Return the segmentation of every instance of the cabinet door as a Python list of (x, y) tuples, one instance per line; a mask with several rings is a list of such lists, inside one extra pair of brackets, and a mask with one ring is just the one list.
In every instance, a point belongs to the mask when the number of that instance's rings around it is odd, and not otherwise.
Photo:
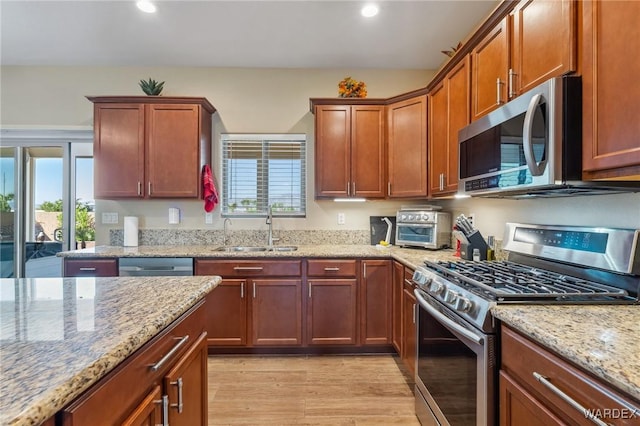
[(541, 0), (522, 0), (513, 11), (512, 52), (511, 70), (509, 74), (509, 98), (514, 97), (542, 83), (550, 78), (562, 75), (576, 69), (576, 49), (577, 41), (576, 8), (577, 2), (570, 0), (559, 0), (555, 1)]
[(128, 418), (123, 421), (122, 426), (156, 426), (162, 423), (162, 396), (161, 387), (157, 384), (153, 389), (134, 410)]
[(206, 322), (205, 329), (207, 333), (208, 346), (245, 346), (247, 342), (247, 281), (240, 279), (224, 279), (220, 285), (206, 296)]
[(391, 301), (391, 261), (387, 260), (362, 260), (361, 266), (361, 343), (365, 345), (371, 344), (376, 345), (385, 345), (391, 343), (392, 306)]
[(451, 194), (457, 192), (458, 188), (459, 170), (459, 147), (458, 134), (461, 129), (470, 123), (471, 73), (470, 57), (468, 56), (451, 70), (445, 78), (448, 85), (448, 117), (447, 126), (448, 142), (447, 146), (448, 150), (447, 166), (446, 173), (443, 179), (443, 193)]
[(388, 105), (387, 116), (387, 133), (389, 158), (388, 163), (388, 197), (392, 198), (415, 197), (427, 197), (427, 104), (426, 95)]
[(117, 259), (110, 258), (108, 259), (64, 259), (63, 267), (64, 269), (63, 276), (68, 277), (115, 277), (119, 275)]
[(518, 384), (508, 375), (503, 372), (500, 372), (499, 390), (500, 426), (554, 426), (567, 424), (556, 417), (550, 410)]
[(416, 319), (416, 300), (411, 286), (405, 285), (403, 293), (403, 339), (404, 337), (402, 358), (412, 377), (415, 375), (415, 371), (417, 354), (417, 342)]
[(448, 161), (448, 148), (449, 144), (448, 135), (448, 85), (445, 78), (429, 93), (429, 172), (430, 176), (429, 183), (431, 195), (436, 195), (440, 193), (444, 190), (444, 179), (447, 173)]
[(640, 1), (592, 1), (581, 3), (583, 11), (582, 23), (583, 30), (582, 61), (583, 101), (583, 173), (583, 178), (618, 177), (632, 176), (637, 180), (640, 173), (640, 104), (640, 85), (637, 80), (640, 73), (640, 27), (637, 20), (640, 15)]
[(394, 260), (393, 264), (392, 281), (392, 343), (398, 354), (402, 356), (402, 302), (404, 283), (404, 266), (400, 263)]
[(145, 138), (144, 119), (144, 106), (140, 104), (106, 104), (95, 103), (94, 108), (94, 198), (144, 197), (142, 186), (145, 180), (144, 175), (144, 142)]
[(385, 165), (386, 161), (384, 146), (384, 106), (365, 106), (352, 106), (351, 115), (351, 196), (371, 198), (381, 198), (385, 196), (386, 169)]
[(169, 413), (168, 424), (175, 426), (206, 426), (208, 421), (207, 374), (207, 355), (206, 332), (203, 332), (189, 349), (176, 363), (164, 378), (164, 388), (169, 400)]
[(252, 294), (251, 313), (252, 344), (256, 346), (293, 346), (302, 345), (301, 280), (287, 279), (256, 279), (250, 281)]
[(472, 119), (474, 120), (492, 111), (507, 100), (507, 79), (509, 59), (509, 48), (508, 17), (505, 17), (498, 26), (485, 36), (471, 52), (472, 72)]
[(309, 279), (308, 284), (307, 313), (307, 329), (308, 343), (312, 345), (355, 345), (357, 341), (357, 283), (356, 279)]
[(326, 105), (316, 106), (315, 115), (315, 164), (316, 186), (316, 197), (347, 197), (350, 190), (350, 170), (351, 146), (350, 142), (351, 134), (351, 107), (343, 105), (330, 106)]
[(199, 121), (200, 107), (196, 105), (182, 104), (147, 104), (146, 129), (147, 134), (146, 159), (147, 178), (145, 189), (149, 197), (188, 198), (194, 198), (198, 197), (201, 185), (199, 151)]

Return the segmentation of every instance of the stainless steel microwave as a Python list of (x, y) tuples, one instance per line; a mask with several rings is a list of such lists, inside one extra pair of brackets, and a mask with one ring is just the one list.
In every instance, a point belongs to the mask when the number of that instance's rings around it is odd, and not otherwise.
[(473, 196), (521, 198), (605, 194), (640, 191), (640, 181), (607, 180), (582, 181), (582, 97), (581, 78), (577, 76), (564, 76), (551, 79), (505, 104), (459, 131), (459, 193)]
[(549, 190), (566, 186), (567, 182), (581, 179), (581, 160), (582, 156), (581, 141), (581, 77), (566, 76), (552, 79), (523, 94), (459, 131), (459, 192), (470, 195), (483, 195), (501, 193), (526, 193), (535, 190)]

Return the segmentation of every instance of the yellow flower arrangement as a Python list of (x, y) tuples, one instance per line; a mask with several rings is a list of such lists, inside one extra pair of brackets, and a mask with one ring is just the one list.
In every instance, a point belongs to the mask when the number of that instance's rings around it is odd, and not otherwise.
[(353, 79), (349, 76), (339, 82), (338, 87), (338, 91), (339, 97), (346, 98), (365, 98), (367, 95), (366, 84), (361, 81), (359, 82)]

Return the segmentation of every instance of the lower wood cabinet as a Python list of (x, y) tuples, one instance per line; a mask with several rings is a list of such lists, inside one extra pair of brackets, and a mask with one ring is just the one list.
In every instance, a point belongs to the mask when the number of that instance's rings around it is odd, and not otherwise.
[(207, 295), (206, 328), (209, 336), (208, 341), (209, 346), (298, 346), (302, 344), (302, 260), (239, 260), (195, 259), (195, 275), (219, 275), (223, 277), (222, 284)]
[(573, 401), (586, 409), (605, 416), (597, 418), (608, 425), (638, 425), (638, 417), (640, 413), (640, 402), (636, 401), (612, 388), (601, 380), (581, 370), (553, 353), (508, 327), (503, 325), (501, 335), (501, 364), (499, 388), (500, 426), (513, 425), (590, 425), (595, 424), (567, 400)]
[(307, 284), (307, 341), (309, 345), (356, 345), (358, 328), (357, 301), (356, 260), (330, 259), (308, 259), (307, 270), (308, 279)]
[(412, 376), (415, 375), (416, 362), (417, 356), (417, 330), (416, 321), (417, 317), (416, 312), (416, 298), (413, 292), (414, 290), (413, 284), (410, 281), (413, 275), (413, 270), (405, 268), (405, 278), (403, 286), (402, 299), (402, 348), (401, 357), (405, 365), (408, 369)]
[(219, 275), (223, 277), (222, 283), (206, 297), (206, 326), (209, 348), (224, 347), (227, 352), (236, 348), (279, 348), (349, 346), (360, 348), (367, 346), (387, 346), (391, 344), (392, 332), (392, 289), (391, 285), (392, 263), (389, 259), (298, 259), (276, 260), (252, 259), (220, 259), (203, 258), (195, 260), (195, 275)]
[(76, 259), (71, 259), (65, 258), (63, 262), (63, 277), (114, 277), (119, 275), (117, 258), (98, 258)]
[(391, 279), (392, 273), (390, 260), (374, 259), (361, 260), (360, 297), (361, 345), (387, 345), (391, 343), (392, 330)]
[(403, 354), (402, 353), (402, 306), (404, 282), (404, 264), (394, 260), (392, 268), (392, 340), (392, 344), (399, 355)]
[(66, 407), (57, 416), (60, 426), (103, 425), (146, 425), (169, 424), (173, 426), (205, 426), (208, 420), (207, 375), (207, 346), (206, 333), (203, 329), (205, 309), (204, 300), (191, 309)]

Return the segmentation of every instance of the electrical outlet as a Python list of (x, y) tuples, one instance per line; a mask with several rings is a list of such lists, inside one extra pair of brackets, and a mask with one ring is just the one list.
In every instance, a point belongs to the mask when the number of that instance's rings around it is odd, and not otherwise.
[(213, 222), (213, 213), (211, 213), (207, 212), (206, 214), (205, 212), (205, 224), (212, 224)]
[(337, 216), (337, 221), (338, 225), (345, 225), (346, 220), (345, 215), (345, 213), (338, 213)]

